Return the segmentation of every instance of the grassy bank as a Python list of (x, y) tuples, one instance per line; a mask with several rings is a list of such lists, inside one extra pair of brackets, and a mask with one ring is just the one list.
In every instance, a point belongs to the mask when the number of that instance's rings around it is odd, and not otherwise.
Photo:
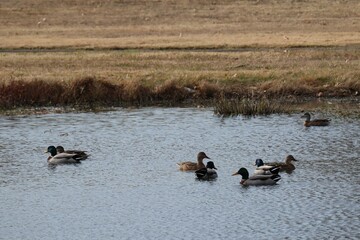
[(330, 0), (310, 1), (258, 1), (248, 0), (204, 1), (200, 0), (192, 1), (113, 1), (99, 0), (91, 1), (81, 0), (77, 1), (21, 0), (17, 1), (3, 0), (0, 5), (0, 109), (41, 106), (76, 106), (80, 107), (165, 104), (172, 105), (194, 102), (240, 99), (289, 99), (327, 97), (335, 98), (350, 97), (358, 98), (360, 89), (360, 6), (357, 0), (335, 1)]
[(341, 47), (315, 48), (295, 48), (279, 49), (269, 48), (255, 49), (251, 48), (231, 51), (185, 51), (181, 50), (151, 51), (94, 51), (1, 53), (0, 69), (1, 108), (10, 108), (25, 106), (77, 105), (81, 104), (94, 105), (117, 105), (126, 103), (149, 104), (161, 101), (168, 101), (172, 104), (180, 104), (184, 101), (202, 99), (215, 99), (220, 96), (227, 98), (256, 98), (263, 97), (270, 98), (327, 97), (347, 97), (358, 96), (360, 91), (360, 48), (352, 47)]

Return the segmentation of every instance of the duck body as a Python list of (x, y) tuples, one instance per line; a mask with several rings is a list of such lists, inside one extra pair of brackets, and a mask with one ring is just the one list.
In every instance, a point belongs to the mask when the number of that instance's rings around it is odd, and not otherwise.
[(304, 126), (306, 127), (315, 126), (327, 126), (329, 125), (331, 120), (329, 119), (317, 119), (311, 120), (311, 117), (309, 113), (305, 113), (302, 117), (302, 118), (306, 118), (304, 122)]
[(67, 153), (57, 153), (56, 148), (53, 146), (49, 146), (46, 152), (51, 154), (52, 155), (47, 158), (48, 164), (54, 165), (67, 164), (73, 164), (82, 163), (80, 162), (82, 158), (80, 155)]
[(298, 161), (292, 155), (288, 155), (285, 160), (285, 162), (273, 162), (265, 163), (265, 165), (271, 166), (275, 166), (280, 168), (280, 172), (286, 171), (287, 172), (293, 172), (291, 171), (295, 170), (295, 166), (293, 165), (292, 161)]
[(256, 159), (255, 164), (256, 168), (253, 175), (267, 175), (278, 174), (280, 170), (280, 168), (279, 166), (275, 166), (265, 165), (264, 164), (262, 159)]
[(205, 168), (201, 168), (201, 169), (195, 171), (196, 177), (200, 180), (212, 180), (217, 178), (218, 176), (216, 171), (217, 169), (212, 161), (209, 161), (206, 166)]
[(184, 171), (195, 171), (200, 169), (205, 168), (203, 161), (205, 158), (210, 159), (204, 152), (199, 152), (197, 156), (197, 162), (191, 162), (189, 161), (177, 163), (178, 167), (179, 165), (179, 170)]
[(263, 175), (253, 175), (249, 177), (249, 174), (247, 169), (245, 168), (240, 168), (238, 171), (231, 175), (241, 175), (242, 177), (240, 184), (244, 186), (256, 186), (271, 185), (275, 185), (281, 178), (281, 176), (277, 174)]
[(57, 146), (56, 149), (58, 154), (60, 153), (75, 154), (80, 156), (81, 157), (80, 160), (84, 160), (88, 158), (90, 156), (85, 152), (87, 151), (77, 150), (66, 150), (66, 152), (62, 146)]

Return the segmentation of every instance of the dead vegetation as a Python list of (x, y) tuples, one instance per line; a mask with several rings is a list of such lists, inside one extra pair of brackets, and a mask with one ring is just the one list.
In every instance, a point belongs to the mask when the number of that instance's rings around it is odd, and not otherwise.
[(0, 48), (4, 49), (13, 48), (17, 49), (22, 48), (38, 49), (71, 48), (91, 49), (98, 48), (116, 49), (123, 48), (216, 48), (254, 46), (324, 46), (358, 44), (360, 36), (360, 24), (359, 17), (360, 8), (358, 0), (320, 0), (316, 1), (282, 0), (271, 1), (257, 0), (245, 0), (241, 1), (231, 0), (216, 0), (210, 1), (198, 0), (190, 1), (186, 0), (140, 1), (83, 0), (71, 1), (37, 0), (2, 0), (0, 8)]
[(227, 99), (289, 99), (305, 97), (358, 97), (360, 89), (360, 6), (357, 0), (334, 1), (330, 0), (309, 1), (215, 0), (210, 2), (201, 0), (157, 1), (131, 1), (89, 0), (69, 1), (39, 0), (3, 0), (0, 5), (0, 108), (5, 109), (23, 106), (118, 106), (124, 104), (146, 105), (161, 102), (175, 104), (192, 101)]

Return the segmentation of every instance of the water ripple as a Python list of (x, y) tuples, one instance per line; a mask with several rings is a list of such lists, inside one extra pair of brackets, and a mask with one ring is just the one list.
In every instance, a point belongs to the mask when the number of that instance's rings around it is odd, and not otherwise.
[[(359, 239), (360, 211), (359, 143), (360, 131), (359, 121), (334, 119), (328, 128), (304, 128), (299, 115), (279, 115), (251, 118), (236, 117), (223, 119), (213, 115), (211, 109), (167, 108), (144, 108), (96, 113), (73, 113), (18, 117), (0, 117), (0, 177), (0, 215), (4, 217), (0, 224), (1, 239), (191, 239), (209, 237), (216, 239), (321, 239), (330, 237), (334, 239)], [(278, 185), (243, 188), (239, 184), (240, 178), (230, 175), (241, 166), (252, 171), (254, 159), (261, 158), (266, 161), (283, 161), (287, 154), (293, 154), (298, 160), (295, 171), (291, 174), (284, 173)], [(89, 150), (91, 157), (80, 164), (48, 168), (46, 161), (47, 155), (43, 153), (47, 146), (60, 144), (67, 148), (78, 148)], [(209, 182), (197, 181), (193, 173), (177, 171), (176, 162), (187, 160), (195, 161), (198, 151), (205, 151), (218, 168), (218, 180)]]

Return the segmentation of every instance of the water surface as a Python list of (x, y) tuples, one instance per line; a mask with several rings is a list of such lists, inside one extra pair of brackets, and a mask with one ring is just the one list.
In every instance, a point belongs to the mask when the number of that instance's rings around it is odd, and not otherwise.
[[(360, 215), (360, 163), (360, 120), (333, 118), (330, 127), (304, 128), (299, 114), (250, 118), (236, 117), (223, 119), (214, 115), (211, 109), (175, 108), (144, 108), (96, 113), (74, 113), (5, 117), (0, 117), (0, 239), (201, 239), (205, 238), (222, 239), (359, 239)], [(241, 167), (246, 167), (252, 172), (254, 159), (261, 158), (265, 161), (282, 161), (289, 153), (299, 160), (292, 175), (284, 173), (278, 185), (244, 188), (239, 185), (240, 178), (230, 175)], [(214, 162), (218, 170), (218, 180), (209, 182), (197, 181), (193, 173), (177, 171), (176, 162), (195, 159), (198, 151), (204, 151)], [(88, 150), (92, 157), (78, 165), (66, 165), (48, 168), (44, 151), (50, 145), (61, 145), (67, 148)]]

